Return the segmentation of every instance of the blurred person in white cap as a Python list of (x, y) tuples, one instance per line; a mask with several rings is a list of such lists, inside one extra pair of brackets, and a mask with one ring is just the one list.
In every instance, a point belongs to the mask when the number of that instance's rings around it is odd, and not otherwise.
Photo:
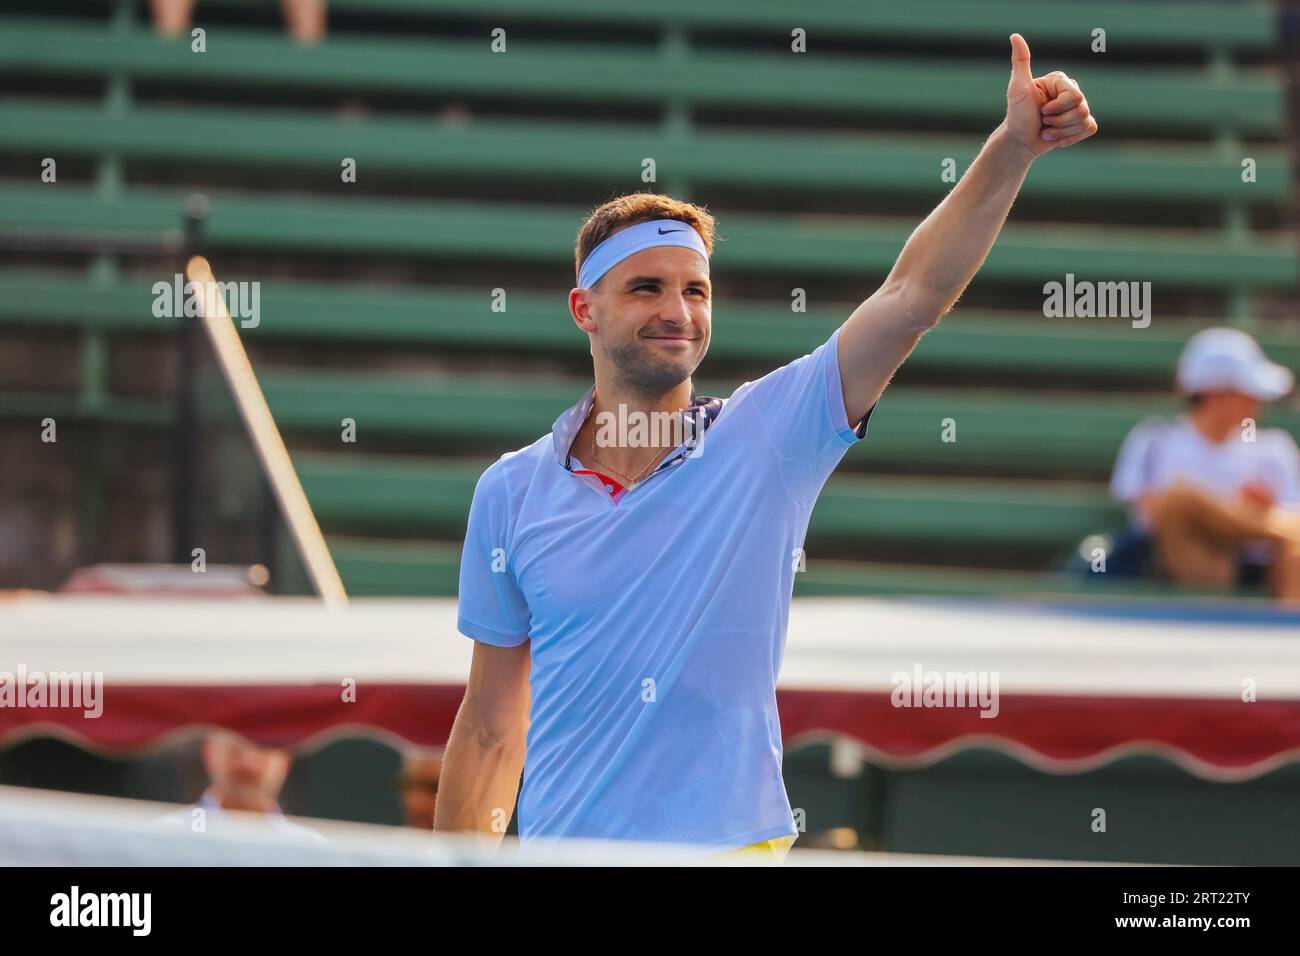
[(1137, 533), (1149, 535), (1157, 567), (1178, 583), (1222, 588), (1265, 583), (1285, 603), (1300, 603), (1300, 450), (1286, 430), (1254, 426), (1262, 405), (1285, 397), (1294, 388), (1293, 372), (1269, 360), (1251, 336), (1235, 328), (1211, 328), (1194, 335), (1181, 353), (1176, 380), (1188, 403), (1184, 413), (1172, 420), (1151, 417), (1139, 423), (1127, 437), (1119, 453), (1110, 486), (1112, 497), (1130, 506), (1130, 520)]

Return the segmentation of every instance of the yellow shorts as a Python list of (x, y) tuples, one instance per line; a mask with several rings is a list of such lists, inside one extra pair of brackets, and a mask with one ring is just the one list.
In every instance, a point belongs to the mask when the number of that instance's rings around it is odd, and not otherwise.
[(797, 839), (797, 835), (787, 835), (743, 847), (720, 854), (723, 859), (737, 856), (750, 857), (755, 855), (768, 857), (775, 862), (782, 862)]

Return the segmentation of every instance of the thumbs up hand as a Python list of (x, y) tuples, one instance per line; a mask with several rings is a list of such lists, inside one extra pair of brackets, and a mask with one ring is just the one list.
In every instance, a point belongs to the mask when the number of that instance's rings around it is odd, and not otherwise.
[(1009, 137), (1029, 149), (1035, 158), (1055, 148), (1070, 146), (1097, 133), (1098, 125), (1078, 84), (1059, 70), (1035, 79), (1030, 70), (1030, 49), (1021, 34), (1012, 34), (1010, 40), (1012, 47), (1011, 75), (1007, 93), (1007, 115), (1005, 123)]

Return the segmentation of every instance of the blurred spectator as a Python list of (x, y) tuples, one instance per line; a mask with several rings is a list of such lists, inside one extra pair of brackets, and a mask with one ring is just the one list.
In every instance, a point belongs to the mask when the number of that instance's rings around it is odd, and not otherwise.
[(402, 768), (398, 780), (407, 826), (428, 830), (433, 829), (435, 807), (443, 760), (443, 748), (428, 749), (410, 749), (403, 754)]
[(1262, 403), (1284, 398), (1295, 384), (1292, 372), (1268, 360), (1252, 337), (1236, 329), (1216, 328), (1200, 332), (1187, 343), (1178, 363), (1177, 382), (1188, 403), (1185, 413), (1173, 420), (1147, 419), (1138, 424), (1127, 437), (1118, 456), (1110, 486), (1114, 498), (1131, 506), (1130, 521), (1134, 533), (1148, 538), (1158, 569), (1183, 584), (1224, 587), (1265, 583), (1285, 602), (1300, 602), (1300, 450), (1287, 431), (1254, 427)]
[[(320, 42), (324, 37), (326, 30), (326, 0), (281, 0), (288, 31), (299, 43), (312, 44)], [(195, 0), (151, 0), (155, 28), (160, 35), (171, 38), (187, 33), (191, 25)]]
[(284, 832), (309, 838), (317, 842), (327, 842), (318, 833), (287, 819), (277, 802), (291, 763), (291, 755), (283, 749), (262, 747), (232, 733), (219, 731), (209, 735), (202, 744), (202, 758), (210, 783), (196, 804), (165, 816), (159, 823), (194, 830), (195, 809), (202, 807), (205, 830), (218, 822), (224, 811), (241, 811), (264, 815), (268, 824)]

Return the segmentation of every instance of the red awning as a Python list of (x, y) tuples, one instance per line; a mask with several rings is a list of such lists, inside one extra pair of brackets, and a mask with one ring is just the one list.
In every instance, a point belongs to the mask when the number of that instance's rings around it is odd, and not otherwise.
[[(817, 738), (849, 740), (872, 762), (895, 767), (920, 766), (969, 748), (998, 749), (1047, 772), (1083, 772), (1129, 754), (1157, 754), (1208, 780), (1249, 779), (1300, 756), (1300, 619), (1276, 614), (1200, 617), (1141, 612), (1105, 613), (1070, 607), (835, 598), (795, 600), (777, 697), (786, 747)], [(473, 643), (456, 631), (454, 600), (364, 600), (334, 612), (308, 600), (200, 601), (41, 596), (0, 604), (0, 682), (15, 690), (20, 672), (52, 686), (59, 673), (102, 677), (101, 713), (83, 696), (68, 706), (26, 706), (32, 699), (0, 706), (0, 744), (32, 735), (62, 735), (87, 748), (121, 753), (156, 748), (219, 726), (261, 742), (305, 751), (340, 736), (369, 735), (426, 746), (445, 743), (464, 689)]]

